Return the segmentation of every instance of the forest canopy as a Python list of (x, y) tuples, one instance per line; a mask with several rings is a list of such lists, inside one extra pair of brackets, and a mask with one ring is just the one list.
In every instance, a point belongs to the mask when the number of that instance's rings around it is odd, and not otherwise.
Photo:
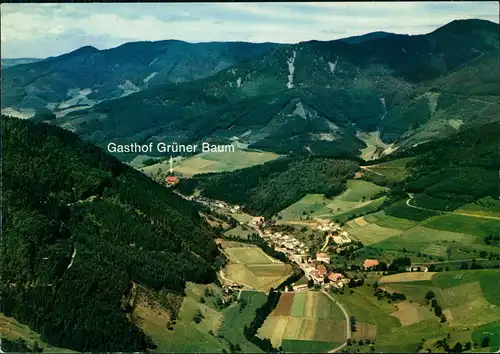
[(41, 334), (41, 339), (52, 345), (82, 351), (140, 351), (154, 346), (150, 339), (127, 319), (127, 312), (120, 305), (120, 300), (130, 291), (132, 280), (150, 288), (182, 294), (186, 281), (211, 282), (216, 278), (211, 264), (218, 253), (211, 231), (199, 215), (197, 207), (92, 145), (84, 142), (72, 133), (54, 126), (15, 119), (2, 116), (3, 136), (3, 172), (2, 177), (3, 199), (3, 241), (1, 245), (2, 297), (2, 312), (23, 322)]

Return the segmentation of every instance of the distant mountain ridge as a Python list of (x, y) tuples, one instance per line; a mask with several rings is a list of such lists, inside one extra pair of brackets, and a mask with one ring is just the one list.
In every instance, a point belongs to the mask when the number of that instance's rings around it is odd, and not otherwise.
[[(191, 44), (179, 41), (146, 42), (130, 43), (105, 51), (88, 47), (51, 59), (6, 70), (3, 85), (9, 82), (14, 89), (3, 86), (8, 97), (4, 99), (4, 107), (21, 97), (22, 107), (32, 104), (43, 104), (56, 111), (56, 119), (51, 122), (68, 129), (101, 146), (111, 141), (122, 143), (168, 141), (191, 143), (202, 141), (238, 142), (256, 149), (268, 150), (282, 154), (292, 153), (334, 156), (368, 156), (372, 158), (430, 140), (443, 138), (465, 128), (498, 121), (499, 89), (499, 24), (482, 20), (457, 20), (449, 23), (428, 34), (406, 35), (377, 32), (358, 37), (329, 41), (311, 41), (288, 45), (236, 43), (213, 43)], [(41, 72), (47, 66), (48, 74), (34, 83), (28, 83), (32, 74), (24, 75), (22, 70)], [(65, 75), (85, 84), (67, 91), (68, 83), (62, 79)], [(61, 89), (36, 91), (34, 87), (46, 81), (48, 87)], [(64, 100), (62, 104), (46, 104), (49, 97), (51, 101)], [(88, 88), (96, 81), (101, 82), (96, 90)], [(174, 58), (183, 58), (176, 65)], [(85, 66), (83, 72), (74, 69)], [(120, 158), (134, 158), (129, 154)], [(90, 77), (88, 67), (93, 69)]]
[(2, 86), (3, 90), (2, 109), (11, 108), (11, 110), (29, 109), (36, 110), (62, 110), (78, 105), (91, 106), (100, 101), (124, 96), (148, 87), (171, 82), (176, 83), (195, 80), (212, 75), (223, 69), (279, 46), (278, 44), (268, 43), (257, 44), (241, 42), (229, 42), (189, 43), (176, 40), (166, 40), (154, 42), (137, 42), (127, 43), (112, 49), (102, 50), (89, 46), (83, 47), (63, 55), (24, 65), (7, 68), (2, 74)]
[(1, 67), (4, 68), (12, 67), (13, 66), (18, 65), (31, 63), (39, 61), (44, 59), (38, 58), (2, 58), (1, 61)]
[[(425, 35), (390, 35), (353, 44), (340, 40), (326, 42), (312, 41), (278, 47), (250, 60), (245, 61), (200, 80), (152, 87), (124, 98), (102, 103), (87, 111), (70, 113), (54, 122), (102, 146), (112, 140), (118, 142), (172, 140), (179, 142), (192, 142), (207, 140), (231, 142), (236, 140), (253, 148), (273, 151), (282, 154), (294, 153), (335, 156), (361, 155), (363, 149), (374, 149), (379, 156), (399, 148), (450, 135), (461, 129), (498, 120), (498, 50), (499, 46), (498, 25), (487, 21), (465, 20), (453, 22)], [(369, 142), (359, 136), (364, 132), (379, 134), (380, 140)]]

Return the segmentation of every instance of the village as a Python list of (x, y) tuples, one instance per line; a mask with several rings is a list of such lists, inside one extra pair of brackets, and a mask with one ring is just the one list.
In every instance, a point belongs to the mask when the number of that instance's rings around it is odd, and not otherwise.
[[(288, 290), (298, 291), (307, 290), (311, 285), (321, 289), (343, 289), (351, 280), (348, 275), (327, 270), (331, 262), (331, 258), (326, 251), (339, 253), (354, 242), (349, 235), (339, 224), (332, 222), (322, 222), (314, 228), (325, 233), (325, 242), (320, 251), (312, 255), (309, 247), (295, 236), (289, 233), (273, 230), (275, 220), (267, 220), (262, 216), (255, 216), (247, 222), (240, 221), (239, 224), (252, 227), (269, 246), (282, 253), (304, 271), (305, 281), (298, 281)], [(184, 198), (209, 206), (213, 210), (221, 210), (230, 215), (243, 212), (240, 205), (232, 205), (224, 201), (216, 200), (197, 195)], [(368, 271), (378, 269), (380, 261), (376, 259), (364, 259), (361, 269)], [(410, 266), (405, 271), (412, 272), (427, 272), (428, 268), (424, 266)], [(236, 291), (241, 285), (232, 284)], [(178, 181), (171, 180), (167, 181), (174, 184)]]
[[(309, 247), (304, 243), (291, 234), (273, 231), (271, 227), (272, 222), (267, 222), (263, 216), (256, 216), (246, 223), (240, 222), (241, 225), (246, 224), (254, 228), (266, 243), (277, 251), (281, 252), (303, 270), (307, 282), (298, 282), (292, 285), (293, 291), (307, 290), (312, 282), (317, 287), (326, 289), (335, 288), (340, 289), (347, 285), (350, 280), (346, 275), (336, 272), (329, 272), (327, 268), (331, 260), (329, 255), (325, 252), (330, 240), (333, 241), (335, 253), (338, 253), (343, 247), (352, 243), (352, 241), (347, 232), (342, 230), (341, 226), (333, 222), (324, 223), (315, 228), (319, 231), (326, 232), (327, 234), (324, 244), (320, 252), (316, 252), (315, 257), (311, 257)], [(240, 212), (242, 208), (238, 205), (231, 205), (223, 201), (213, 200), (200, 196), (188, 198), (216, 209), (221, 209), (232, 214)], [(368, 270), (375, 267), (379, 264), (378, 260), (370, 259), (366, 259), (363, 264), (363, 269)]]

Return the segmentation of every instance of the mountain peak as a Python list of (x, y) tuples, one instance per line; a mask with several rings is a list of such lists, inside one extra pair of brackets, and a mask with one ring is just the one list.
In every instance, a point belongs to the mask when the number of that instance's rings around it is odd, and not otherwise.
[(459, 20), (454, 20), (443, 26), (437, 29), (432, 33), (451, 32), (457, 34), (464, 34), (473, 31), (481, 30), (485, 30), (498, 31), (500, 25), (491, 21), (479, 19), (457, 19)]

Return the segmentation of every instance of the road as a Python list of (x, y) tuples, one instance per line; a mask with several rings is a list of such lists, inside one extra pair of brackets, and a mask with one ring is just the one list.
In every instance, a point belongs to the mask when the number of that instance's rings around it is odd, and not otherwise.
[(414, 194), (410, 193), (407, 193), (409, 198), (407, 199), (406, 204), (409, 207), (416, 209), (430, 211), (442, 214), (449, 214), (467, 216), (481, 218), (491, 219), (496, 220), (500, 220), (500, 217), (496, 217), (492, 216), (482, 215), (471, 213), (459, 212), (455, 211), (449, 212), (451, 211), (444, 211), (431, 209), (420, 207), (410, 204), (410, 201), (414, 198)]
[(327, 352), (329, 353), (333, 353), (338, 351), (342, 349), (346, 346), (347, 346), (347, 339), (351, 339), (351, 326), (350, 317), (347, 311), (344, 306), (333, 297), (327, 292), (323, 289), (320, 291), (323, 293), (329, 298), (336, 303), (336, 304), (342, 311), (344, 315), (346, 322), (346, 341), (341, 345)]
[(242, 285), (249, 288), (251, 290), (253, 290), (258, 291), (258, 290), (248, 285), (238, 281), (235, 281), (226, 277), (223, 272), (221, 269), (219, 273), (222, 279), (227, 281), (231, 283), (241, 284)]
[(330, 239), (330, 235), (326, 235), (325, 238), (325, 242), (322, 248), (321, 247), (321, 252), (325, 252), (326, 248), (327, 248), (329, 239)]

